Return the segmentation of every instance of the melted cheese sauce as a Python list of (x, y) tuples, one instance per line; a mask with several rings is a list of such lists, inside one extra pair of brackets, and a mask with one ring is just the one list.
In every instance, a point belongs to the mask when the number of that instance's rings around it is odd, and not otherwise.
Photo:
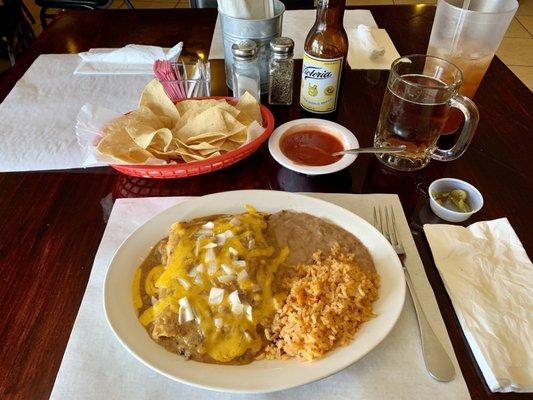
[[(276, 300), (272, 290), (272, 283), (279, 266), (283, 264), (289, 254), (288, 246), (278, 251), (268, 241), (265, 234), (267, 227), (266, 216), (247, 205), (248, 212), (234, 216), (218, 216), (208, 220), (177, 223), (172, 226), (167, 247), (168, 259), (166, 265), (157, 265), (150, 270), (142, 283), (140, 268), (136, 271), (132, 286), (134, 306), (142, 310), (141, 289), (156, 302), (140, 314), (139, 321), (145, 326), (167, 323), (163, 314), (170, 312), (179, 316), (180, 323), (193, 324), (201, 333), (202, 341), (194, 350), (199, 354), (207, 355), (215, 361), (226, 363), (246, 354), (255, 355), (263, 346), (259, 325), (270, 319), (274, 313)], [(215, 301), (209, 298), (213, 288), (219, 291), (223, 288), (223, 296)]]

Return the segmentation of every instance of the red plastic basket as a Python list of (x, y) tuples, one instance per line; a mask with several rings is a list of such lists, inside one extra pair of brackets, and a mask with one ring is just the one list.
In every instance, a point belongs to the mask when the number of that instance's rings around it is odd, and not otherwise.
[[(130, 176), (147, 178), (162, 179), (172, 179), (188, 177), (207, 173), (227, 167), (249, 156), (259, 148), (272, 133), (274, 126), (274, 118), (269, 109), (260, 104), (260, 108), (263, 119), (263, 126), (265, 130), (261, 135), (251, 142), (234, 150), (217, 157), (210, 158), (205, 160), (186, 163), (184, 162), (171, 165), (142, 165), (120, 164), (111, 164), (111, 167), (122, 173)], [(231, 104), (236, 104), (237, 99), (231, 97), (215, 96), (210, 97), (203, 97), (198, 99), (224, 99)]]

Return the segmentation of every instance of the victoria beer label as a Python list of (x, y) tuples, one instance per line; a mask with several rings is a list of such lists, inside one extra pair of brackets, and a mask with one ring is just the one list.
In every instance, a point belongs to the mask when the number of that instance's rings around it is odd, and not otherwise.
[(315, 23), (308, 34), (305, 42), (304, 49), (300, 97), (300, 105), (306, 111), (318, 114), (329, 114), (336, 111), (342, 71), (348, 50), (348, 40), (343, 25), (343, 17), (345, 5), (345, 0), (319, 0), (317, 4), (317, 15)]

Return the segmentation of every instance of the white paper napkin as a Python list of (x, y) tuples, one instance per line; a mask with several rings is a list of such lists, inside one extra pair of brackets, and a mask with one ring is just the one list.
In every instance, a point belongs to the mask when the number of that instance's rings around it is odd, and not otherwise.
[(64, 55), (40, 55), (0, 105), (0, 148), (2, 152), (0, 159), (0, 172), (81, 168), (85, 159), (84, 151), (78, 144), (74, 129), (77, 115), (85, 103), (97, 104), (120, 113), (125, 113), (137, 107), (138, 98), (143, 88), (153, 77), (145, 75), (72, 75), (79, 62), (79, 57), (74, 53)]
[(479, 222), (471, 225), (467, 228), (453, 225), (425, 225), (424, 229), (438, 269), (445, 284), (466, 337), (482, 372), (491, 390), (501, 392), (533, 392), (533, 266), (515, 232), (506, 218), (496, 220)]
[(409, 296), (407, 296), (404, 309), (393, 331), (377, 348), (355, 364), (326, 379), (297, 388), (276, 393), (248, 395), (210, 392), (175, 382), (158, 374), (142, 364), (124, 349), (115, 337), (106, 322), (102, 302), (102, 291), (105, 274), (113, 255), (122, 242), (137, 228), (156, 214), (173, 205), (184, 201), (188, 198), (166, 198), (120, 199), (116, 201), (95, 259), (88, 285), (59, 370), (51, 396), (52, 399), (104, 400), (143, 399), (174, 400), (185, 399), (280, 400), (285, 399), (300, 400), (449, 399), (457, 400), (471, 399), (454, 355), (448, 335), (397, 196), (389, 195), (315, 194), (308, 195), (335, 203), (371, 221), (373, 206), (383, 204), (393, 205), (407, 254), (406, 263), (426, 314), (437, 335), (452, 358), (458, 375), (449, 383), (438, 382), (430, 377), (424, 367), (415, 313)]
[[(386, 30), (375, 27), (370, 27), (370, 33), (376, 44), (368, 43), (368, 38), (359, 34), (357, 28), (347, 30), (349, 40), (348, 63), (352, 69), (377, 70), (375, 69), (385, 70), (390, 69), (392, 62), (400, 56)], [(371, 48), (380, 48), (384, 50), (383, 56), (373, 56)]]
[(383, 56), (385, 53), (385, 48), (376, 42), (372, 32), (372, 28), (363, 24), (361, 24), (356, 27), (355, 32), (356, 36), (363, 47), (367, 50), (369, 57), (374, 58)]
[(119, 49), (91, 49), (87, 52), (83, 52), (78, 54), (81, 59), (80, 63), (73, 74), (122, 74), (134, 75), (137, 74), (144, 74), (153, 75), (152, 67), (155, 60), (171, 60), (179, 57), (183, 46), (182, 41), (170, 49), (165, 49), (155, 46), (141, 45), (131, 44)]
[(253, 20), (269, 18), (274, 17), (274, 9), (273, 0), (218, 0), (218, 9), (225, 14), (235, 18), (246, 19), (255, 19)]
[[(288, 37), (294, 40), (295, 44), (294, 53), (294, 57), (299, 59), (303, 58), (303, 48), (306, 37), (316, 18), (316, 10), (288, 10), (283, 13), (282, 36)], [(378, 28), (370, 10), (346, 10), (344, 16), (344, 25), (346, 30), (354, 29), (357, 25), (362, 24)], [(209, 53), (209, 59), (224, 59), (224, 49), (222, 39), (222, 34), (220, 22), (220, 18), (217, 18)]]

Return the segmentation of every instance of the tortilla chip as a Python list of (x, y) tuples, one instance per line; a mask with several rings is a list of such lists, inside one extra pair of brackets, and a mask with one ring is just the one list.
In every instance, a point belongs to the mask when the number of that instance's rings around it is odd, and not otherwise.
[(210, 108), (191, 118), (190, 118), (185, 125), (175, 132), (175, 137), (184, 142), (185, 142), (192, 137), (204, 134), (208, 132), (226, 132), (226, 125), (222, 110), (215, 108)]
[(220, 101), (215, 99), (205, 99), (201, 100), (195, 99), (185, 99), (187, 100), (182, 100), (176, 103), (176, 107), (181, 116), (188, 111), (195, 110), (204, 111), (210, 108), (215, 106)]
[(201, 110), (197, 109), (191, 109), (187, 111), (182, 115), (182, 116), (175, 124), (172, 128), (172, 132), (176, 133), (177, 132), (184, 126), (186, 125), (189, 120), (195, 117), (202, 112)]
[(171, 144), (173, 137), (171, 131), (167, 128), (161, 128), (155, 132), (149, 148), (149, 150), (158, 150), (164, 152), (168, 150)]
[(251, 121), (256, 120), (261, 126), (263, 123), (263, 121), (259, 104), (255, 98), (249, 92), (245, 92), (241, 97), (235, 107), (244, 114), (241, 118), (250, 117)]
[(104, 155), (106, 155), (123, 162), (135, 164), (143, 164), (149, 159), (153, 157), (153, 154), (138, 146), (128, 133), (124, 127), (119, 125), (112, 125), (104, 129), (104, 135), (97, 146), (97, 151)]
[(241, 146), (241, 144), (234, 142), (227, 140), (229, 141), (225, 141), (223, 144), (219, 146), (220, 151), (223, 152), (227, 152), (232, 151), (236, 149)]
[(124, 123), (133, 125), (136, 124), (143, 124), (148, 125), (156, 129), (166, 127), (166, 123), (168, 118), (164, 116), (160, 116), (156, 114), (150, 109), (144, 106), (142, 106), (127, 114), (124, 118)]
[(165, 128), (172, 129), (174, 126), (176, 122), (170, 117), (165, 116), (161, 115), (158, 115), (158, 117), (161, 122)]
[(213, 153), (219, 151), (218, 149), (206, 149), (204, 150), (199, 150), (198, 153), (199, 154), (204, 157), (206, 158)]
[(243, 112), (241, 112), (237, 115), (236, 119), (242, 124), (246, 126), (248, 126), (252, 124), (255, 120), (253, 119), (247, 114)]
[(227, 138), (228, 140), (236, 143), (243, 144), (246, 140), (247, 136), (246, 129), (244, 129)]
[(128, 134), (139, 147), (145, 149), (149, 146), (153, 139), (157, 130), (150, 126), (142, 124), (133, 124), (129, 123), (124, 127)]
[(218, 132), (209, 132), (207, 133), (195, 136), (186, 141), (186, 144), (192, 144), (197, 143), (203, 141), (209, 143), (220, 140), (221, 139), (225, 139), (227, 136), (227, 134)]
[(241, 123), (233, 116), (229, 113), (228, 112), (224, 112), (223, 114), (226, 125), (227, 132), (231, 135), (232, 135), (245, 129), (247, 127)]
[(143, 106), (149, 108), (153, 113), (170, 118), (175, 123), (180, 117), (178, 110), (165, 92), (161, 83), (156, 78), (146, 85), (141, 95), (139, 103), (139, 107)]
[(177, 139), (188, 144), (201, 141), (201, 140), (209, 142), (208, 138), (213, 138), (218, 139), (230, 136), (245, 129), (245, 126), (238, 121), (229, 113), (217, 107), (212, 107), (188, 120), (186, 124), (177, 131), (174, 131), (174, 134)]
[(230, 104), (225, 100), (221, 99), (217, 101), (217, 107), (227, 112), (233, 116), (233, 117), (237, 117), (241, 112), (234, 106)]
[(188, 148), (191, 149), (198, 151), (205, 150), (212, 150), (214, 151), (219, 149), (219, 146), (205, 142), (201, 142), (197, 144), (184, 145)]
[(223, 140), (218, 141), (213, 148), (205, 149), (198, 149), (197, 151), (203, 156), (208, 156), (213, 153), (217, 151), (223, 154), (236, 149), (241, 146), (241, 143), (239, 143), (228, 140), (223, 139)]
[(187, 149), (179, 149), (178, 152), (180, 155), (181, 156), (185, 159), (185, 157), (195, 160), (203, 160), (206, 158), (199, 153), (198, 153), (193, 150)]
[(179, 131), (188, 121), (202, 113), (210, 108), (217, 107), (218, 101), (214, 99), (204, 99), (202, 100), (185, 100), (181, 101), (176, 104), (181, 116), (172, 129), (173, 133)]

